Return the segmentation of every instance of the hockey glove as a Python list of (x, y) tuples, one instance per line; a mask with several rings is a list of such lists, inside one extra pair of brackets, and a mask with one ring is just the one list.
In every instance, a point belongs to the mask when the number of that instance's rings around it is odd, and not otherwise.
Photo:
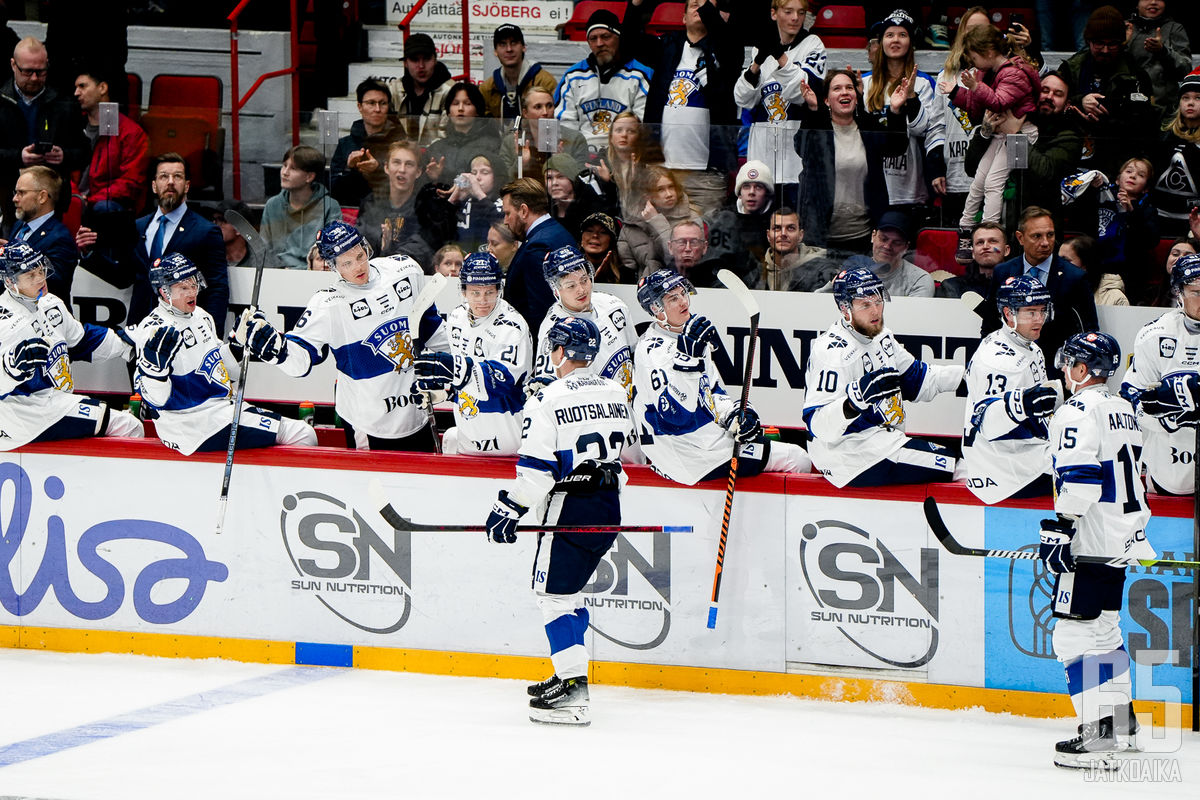
[(149, 377), (161, 379), (170, 373), (173, 360), (182, 345), (181, 333), (176, 327), (165, 325), (155, 329), (142, 349), (138, 364), (138, 368)]
[(866, 374), (856, 382), (848, 383), (846, 391), (848, 400), (853, 407), (861, 413), (866, 413), (880, 401), (900, 393), (901, 389), (901, 374), (892, 367), (884, 367)]
[(1004, 400), (1007, 412), (1012, 419), (1019, 423), (1031, 418), (1039, 418), (1051, 416), (1054, 412), (1057, 399), (1057, 394), (1053, 388), (1037, 385), (1030, 388), (1014, 390), (1005, 393)]
[(19, 382), (23, 382), (32, 378), (47, 362), (49, 354), (49, 346), (42, 338), (31, 338), (20, 342), (4, 356), (3, 367), (6, 373), (13, 379)]
[(1179, 373), (1165, 377), (1157, 389), (1144, 391), (1140, 396), (1142, 409), (1148, 414), (1161, 417), (1168, 417), (1177, 425), (1196, 422), (1200, 417), (1200, 376), (1195, 373)]
[(678, 339), (678, 349), (683, 355), (695, 358), (702, 358), (710, 344), (717, 339), (717, 332), (715, 326), (707, 318), (697, 315), (692, 315), (685, 324)]
[(553, 377), (546, 375), (542, 375), (529, 378), (525, 383), (524, 390), (527, 399), (529, 399), (540, 396), (541, 392), (554, 381)]
[(450, 392), (462, 389), (469, 380), (475, 363), (470, 357), (443, 352), (426, 352), (414, 361), (415, 387), (422, 391), (441, 391)]
[(762, 428), (757, 412), (750, 406), (742, 407), (739, 399), (727, 416), (724, 422), (726, 428), (738, 444), (748, 444), (757, 440), (762, 434)]
[(1047, 570), (1055, 575), (1075, 571), (1075, 563), (1070, 551), (1071, 542), (1075, 533), (1075, 519), (1059, 514), (1056, 518), (1041, 521), (1039, 557)]
[(255, 312), (246, 325), (246, 346), (254, 357), (263, 362), (277, 364), (282, 363), (286, 357), (286, 343), (283, 337), (271, 324), (261, 312)]
[(501, 490), (492, 508), (486, 523), (489, 540), (496, 543), (509, 544), (516, 542), (515, 532), (519, 519), (528, 511), (528, 507), (522, 505), (511, 498), (506, 490)]

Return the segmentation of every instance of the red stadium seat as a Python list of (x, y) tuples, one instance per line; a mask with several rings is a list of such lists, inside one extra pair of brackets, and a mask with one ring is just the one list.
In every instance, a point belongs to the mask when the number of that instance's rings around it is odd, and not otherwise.
[(156, 154), (174, 152), (184, 157), (188, 165), (191, 182), (196, 185), (204, 185), (202, 178), (206, 173), (205, 152), (213, 149), (215, 130), (208, 120), (198, 116), (186, 116), (160, 112), (152, 108), (142, 116), (140, 123), (149, 138), (149, 153)]
[(581, 0), (574, 7), (571, 18), (562, 27), (564, 38), (573, 41), (585, 41), (587, 21), (594, 12), (602, 9), (606, 9), (613, 12), (619, 20), (623, 20), (626, 7), (626, 3), (622, 1), (604, 0)]
[(219, 128), (223, 89), (220, 80), (213, 76), (159, 74), (152, 79), (148, 104), (151, 111), (204, 118), (209, 121), (213, 128)]
[(684, 29), (683, 16), (686, 3), (665, 2), (659, 4), (655, 9), (646, 27), (648, 33), (660, 35), (669, 31)]
[(928, 272), (939, 270), (946, 270), (958, 276), (964, 275), (965, 268), (957, 263), (954, 258), (958, 242), (958, 233), (956, 228), (925, 228), (918, 232), (915, 250), (914, 262)]
[(1175, 243), (1176, 238), (1162, 238), (1155, 248), (1154, 253), (1154, 260), (1153, 264), (1155, 269), (1161, 269), (1165, 265), (1166, 259)]
[(817, 12), (811, 30), (829, 48), (864, 48), (867, 44), (866, 17), (862, 6), (830, 5), (822, 8)]
[[(143, 86), (141, 77), (135, 73), (126, 73), (126, 90), (124, 98), (126, 102), (126, 113), (131, 119), (136, 120), (140, 117), (142, 110), (142, 98)], [(119, 95), (110, 89), (110, 96), (115, 100), (119, 100)]]
[(360, 209), (352, 207), (342, 207), (342, 213), (343, 221), (349, 224), (356, 225), (360, 210)]

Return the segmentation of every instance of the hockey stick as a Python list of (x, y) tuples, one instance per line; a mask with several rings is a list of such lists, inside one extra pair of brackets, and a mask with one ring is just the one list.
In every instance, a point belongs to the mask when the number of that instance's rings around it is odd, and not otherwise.
[[(750, 333), (741, 396), (741, 410), (746, 408), (751, 383), (760, 315), (758, 303), (742, 281), (731, 271), (723, 269), (718, 272), (718, 279), (734, 296), (750, 316)], [(716, 625), (720, 589), (738, 468), (738, 455), (740, 447), (735, 438), (731, 456), (722, 519), (707, 626), (710, 630), (715, 629)]]
[[(243, 343), (244, 348), (240, 366), (239, 382), (234, 401), (234, 407), (218, 509), (216, 528), (216, 534), (221, 535), (228, 502), (228, 497), (237, 439), (250, 359), (250, 351), (247, 343)], [(258, 233), (241, 214), (233, 210), (229, 210), (224, 213), (225, 218), (238, 232), (246, 240), (256, 264), (251, 300), (251, 307), (256, 308), (258, 304), (266, 256), (265, 242)]]
[[(484, 532), (488, 530), (486, 525), (433, 525), (416, 523), (406, 518), (396, 511), (387, 499), (380, 482), (374, 478), (369, 482), (368, 491), (372, 500), (379, 508), (379, 515), (397, 531), (435, 532)], [(550, 532), (591, 533), (599, 534), (608, 533), (635, 533), (639, 532), (660, 533), (692, 533), (692, 526), (659, 526), (655, 525), (603, 526), (582, 527), (578, 526), (521, 526), (517, 529), (521, 531), (545, 533)]]
[(976, 292), (969, 290), (961, 295), (959, 299), (961, 303), (973, 313), (981, 317), (982, 315), (980, 310), (985, 302), (984, 298)]
[[(924, 501), (924, 510), (927, 521), (934, 534), (945, 549), (952, 554), (963, 556), (998, 558), (1012, 560), (1039, 560), (1038, 552), (967, 547), (957, 541), (946, 526), (941, 516), (936, 500), (932, 497), (926, 497)], [(1085, 563), (1118, 567), (1128, 567), (1132, 566), (1195, 570), (1200, 569), (1200, 561), (1164, 559), (1143, 559), (1081, 555), (1073, 557), (1076, 563)]]
[[(446, 276), (440, 273), (434, 273), (415, 299), (413, 307), (409, 314), (410, 323), (415, 321), (415, 326), (419, 333), (420, 320), (427, 309), (432, 306), (447, 282)], [(427, 404), (427, 414), (436, 454), (442, 455), (442, 445), (438, 433), (432, 400)]]

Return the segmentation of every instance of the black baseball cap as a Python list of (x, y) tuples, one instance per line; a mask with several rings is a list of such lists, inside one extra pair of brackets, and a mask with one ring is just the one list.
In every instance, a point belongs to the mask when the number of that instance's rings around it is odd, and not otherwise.
[(893, 230), (901, 234), (910, 244), (913, 240), (912, 231), (912, 220), (906, 212), (892, 210), (884, 213), (876, 226), (876, 230)]
[(520, 27), (514, 24), (508, 23), (498, 26), (495, 30), (493, 36), (493, 46), (496, 46), (503, 41), (514, 40), (521, 44), (525, 44), (523, 33)]
[(404, 43), (403, 52), (404, 58), (415, 58), (436, 55), (436, 49), (433, 40), (429, 35), (422, 33), (415, 33), (410, 35)]

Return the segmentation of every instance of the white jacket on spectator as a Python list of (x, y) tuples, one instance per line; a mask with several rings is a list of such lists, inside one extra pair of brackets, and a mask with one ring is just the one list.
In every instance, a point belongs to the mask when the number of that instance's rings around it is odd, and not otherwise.
[(614, 71), (606, 80), (602, 80), (594, 65), (594, 58), (590, 56), (566, 70), (555, 92), (555, 115), (563, 125), (579, 131), (585, 137), (592, 151), (598, 151), (607, 146), (609, 131), (617, 115), (625, 111), (633, 111), (641, 120), (645, 114), (645, 106), (652, 70), (633, 58)]
[[(945, 140), (945, 120), (941, 101), (936, 98), (936, 85), (934, 79), (926, 73), (917, 71), (915, 92), (922, 108), (915, 119), (909, 120), (908, 131), (910, 139), (908, 152), (897, 158), (884, 159), (884, 169), (890, 203), (894, 205), (923, 204), (929, 200), (930, 190), (924, 168), (924, 155), (943, 147)], [(873, 76), (869, 72), (862, 75), (864, 96), (869, 93)]]

